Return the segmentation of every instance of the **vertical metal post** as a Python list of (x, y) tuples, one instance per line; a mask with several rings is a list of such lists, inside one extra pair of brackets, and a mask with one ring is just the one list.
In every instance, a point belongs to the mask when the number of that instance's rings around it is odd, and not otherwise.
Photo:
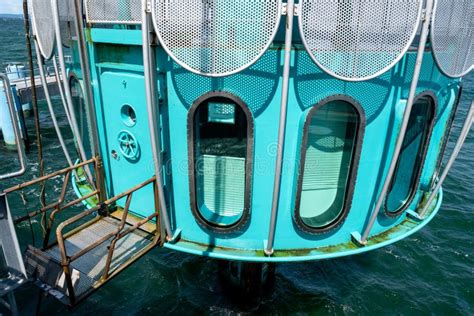
[(89, 119), (92, 137), (92, 152), (94, 156), (98, 155), (100, 143), (98, 135), (97, 125), (95, 104), (93, 96), (89, 55), (86, 47), (86, 43), (83, 32), (84, 28), (83, 21), (81, 0), (74, 0), (75, 18), (75, 24), (80, 64), (84, 85), (85, 91), (85, 95), (89, 109)]
[(40, 77), (43, 88), (44, 93), (47, 104), (55, 130), (59, 140), (61, 146), (69, 166), (73, 166), (73, 163), (66, 146), (60, 129), (57, 120), (54, 110), (49, 92), (48, 84), (45, 76), (43, 58), (39, 50), (38, 44), (36, 40), (34, 40), (35, 46)]
[(436, 196), (444, 181), (451, 168), (459, 153), (466, 139), (472, 125), (474, 121), (474, 100), (471, 104), (469, 111), (458, 139), (451, 155), (435, 187), (431, 193), (423, 208), (418, 215), (420, 219), (424, 219), (425, 214)]
[(88, 119), (90, 123), (90, 127), (92, 142), (92, 154), (97, 158), (96, 181), (99, 191), (99, 199), (102, 203), (106, 198), (106, 194), (105, 183), (103, 173), (104, 172), (100, 155), (100, 141), (98, 131), (98, 127), (96, 115), (96, 110), (93, 93), (92, 86), (90, 63), (90, 57), (88, 52), (84, 35), (84, 27), (82, 11), (82, 0), (74, 0), (75, 18), (75, 24), (81, 70), (82, 74), (89, 113)]
[(65, 100), (64, 90), (61, 81), (61, 76), (59, 72), (59, 68), (57, 64), (57, 60), (55, 55), (53, 58), (53, 64), (54, 72), (58, 87), (59, 92), (63, 106), (65, 110), (65, 113), (69, 124), (72, 128), (72, 123), (67, 105), (66, 98)]
[(293, 0), (288, 0), (286, 7), (287, 9), (285, 41), (284, 54), (284, 63), (282, 85), (282, 91), (280, 109), (280, 114), (277, 149), (274, 186), (273, 189), (272, 205), (269, 229), (269, 233), (267, 243), (264, 251), (267, 256), (273, 255), (273, 249), (275, 234), (277, 214), (278, 212), (280, 192), (282, 168), (283, 162), (283, 152), (285, 140), (285, 135), (289, 81), (290, 71), (293, 21), (295, 6)]
[(157, 215), (155, 219), (156, 222), (155, 227), (155, 235), (153, 239), (153, 243), (156, 244), (160, 243), (159, 244), (160, 247), (164, 245), (165, 240), (164, 236), (167, 234), (163, 231), (159, 214), (160, 214), (159, 199), (157, 187), (157, 183), (156, 179), (153, 183), (154, 206), (154, 210)]
[(18, 171), (11, 172), (0, 176), (0, 180), (1, 180), (21, 175), (26, 171), (25, 160), (25, 154), (24, 149), (21, 142), (21, 136), (18, 124), (18, 121), (14, 104), (11, 87), (7, 76), (3, 74), (0, 74), (0, 81), (3, 81), (3, 88), (5, 92), (10, 115), (16, 140), (16, 145), (19, 159), (20, 167)]
[(156, 186), (157, 186), (162, 220), (165, 227), (168, 242), (173, 239), (173, 235), (167, 209), (166, 199), (163, 186), (160, 137), (161, 131), (161, 127), (158, 123), (159, 111), (156, 101), (156, 80), (153, 80), (154, 74), (156, 67), (154, 67), (155, 61), (154, 51), (150, 44), (150, 17), (148, 11), (148, 0), (142, 0), (142, 36), (144, 73), (145, 81), (147, 107), (149, 128), (154, 167), (156, 176)]
[[(71, 121), (80, 156), (82, 161), (86, 161), (87, 159), (84, 147), (78, 126), (74, 110), (73, 102), (68, 78), (65, 65), (63, 47), (61, 35), (61, 28), (59, 18), (59, 13), (58, 0), (51, 0), (52, 6), (52, 15), (54, 24), (56, 41), (56, 46), (58, 54), (59, 60), (59, 64), (61, 72), (62, 79), (64, 86), (64, 90), (66, 98), (66, 102), (69, 109), (69, 113), (71, 117)], [(95, 186), (92, 175), (90, 169), (87, 164), (84, 169), (90, 181), (91, 185)]]
[(396, 143), (393, 155), (390, 164), (388, 172), (374, 210), (370, 218), (369, 222), (362, 235), (361, 239), (356, 241), (363, 246), (367, 243), (367, 239), (379, 213), (381, 207), (384, 201), (392, 180), (401, 150), (412, 108), (414, 101), (425, 49), (426, 44), (429, 31), (429, 27), (431, 19), (431, 15), (433, 7), (433, 0), (427, 0), (425, 10), (420, 40), (418, 48), (415, 66), (407, 102), (399, 134)]
[[(41, 126), (39, 116), (39, 112), (37, 100), (37, 93), (35, 79), (35, 75), (33, 63), (33, 56), (31, 44), (31, 36), (33, 33), (33, 28), (30, 29), (29, 11), (28, 0), (23, 0), (23, 7), (24, 23), (26, 42), (28, 56), (29, 76), (31, 86), (32, 98), (32, 106), (35, 125), (36, 143), (38, 151), (38, 169), (39, 177), (44, 176), (44, 170), (43, 149), (41, 133)], [(42, 207), (46, 205), (46, 194), (45, 185), (43, 182), (40, 186), (40, 193), (39, 200)]]

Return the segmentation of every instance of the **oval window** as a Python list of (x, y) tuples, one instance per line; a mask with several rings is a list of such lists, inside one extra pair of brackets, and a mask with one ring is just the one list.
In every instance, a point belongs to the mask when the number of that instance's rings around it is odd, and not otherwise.
[(385, 201), (385, 209), (389, 215), (397, 215), (403, 212), (410, 204), (415, 194), (429, 142), (429, 137), (434, 120), (434, 99), (427, 94), (416, 99), (413, 105), (410, 115), (405, 136), (402, 144), (402, 148), (398, 159), (395, 171), (387, 197)]
[(301, 155), (300, 170), (295, 212), (297, 221), (304, 230), (315, 231), (321, 231), (332, 228), (341, 222), (348, 210), (352, 196), (353, 181), (357, 164), (356, 151), (360, 149), (356, 142), (361, 139), (362, 117), (358, 109), (353, 104), (343, 100), (334, 100), (332, 101), (324, 101), (320, 104), (315, 106), (309, 113), (305, 123)]
[(435, 174), (432, 181), (436, 179), (440, 173), (447, 145), (451, 137), (452, 129), (454, 121), (457, 111), (461, 98), (463, 90), (462, 83), (458, 87), (458, 91), (451, 110), (446, 126), (445, 132), (442, 139), (442, 144), (438, 153), (438, 159), (436, 165)]
[(201, 222), (211, 226), (224, 228), (238, 224), (245, 215), (249, 212), (250, 186), (253, 122), (251, 115), (246, 106), (236, 97), (222, 93), (212, 93), (197, 101), (191, 110), (188, 118), (190, 137), (189, 147), (191, 158), (190, 182), (193, 213)]

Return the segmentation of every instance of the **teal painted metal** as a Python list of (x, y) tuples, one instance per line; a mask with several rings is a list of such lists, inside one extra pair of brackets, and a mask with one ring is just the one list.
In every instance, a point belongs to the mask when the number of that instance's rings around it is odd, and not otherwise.
[[(388, 237), (382, 236), (380, 240), (374, 241), (369, 239), (369, 243), (364, 247), (358, 247), (353, 243), (340, 244), (320, 249), (302, 249), (294, 251), (288, 250), (276, 251), (275, 256), (271, 257), (264, 256), (263, 251), (254, 251), (246, 249), (232, 250), (234, 249), (221, 249), (210, 247), (205, 247), (201, 244), (192, 243), (184, 241), (176, 244), (166, 243), (165, 247), (173, 250), (185, 252), (190, 254), (207, 256), (218, 259), (233, 260), (256, 262), (295, 262), (317, 260), (324, 260), (359, 254), (378, 249), (400, 241), (412, 235), (417, 232), (429, 223), (437, 214), (441, 206), (443, 198), (443, 193), (440, 189), (436, 203), (433, 207), (430, 214), (421, 222), (404, 217), (402, 223), (398, 226), (399, 230), (392, 232), (388, 231)], [(402, 225), (403, 221), (408, 224)]]
[[(271, 200), (275, 166), (275, 147), (280, 106), (283, 55), (281, 37), (277, 36), (273, 45), (252, 67), (237, 74), (221, 78), (208, 78), (191, 73), (170, 60), (161, 48), (157, 48), (156, 72), (160, 113), (164, 169), (164, 184), (169, 203), (169, 211), (173, 229), (180, 232), (179, 242), (164, 244), (171, 249), (223, 259), (258, 261), (295, 261), (324, 259), (359, 253), (378, 248), (400, 240), (419, 230), (435, 216), (441, 204), (441, 193), (430, 216), (416, 225), (403, 214), (397, 217), (387, 217), (381, 211), (371, 232), (368, 245), (360, 249), (351, 242), (351, 232), (363, 230), (387, 172), (406, 103), (416, 56), (413, 51), (408, 52), (395, 67), (385, 74), (365, 82), (345, 82), (331, 77), (320, 70), (300, 44), (294, 44), (291, 56), (288, 108), (282, 180), (273, 257), (264, 257), (263, 252), (270, 216)], [(198, 223), (191, 210), (188, 146), (188, 111), (198, 98), (212, 91), (222, 91), (235, 95), (246, 104), (254, 119), (253, 171), (251, 175), (251, 205), (250, 218), (243, 227), (222, 234)], [(141, 50), (141, 34), (138, 30), (92, 28), (88, 30), (88, 47), (91, 58), (92, 79), (107, 189), (110, 195), (117, 194), (153, 175), (153, 165), (149, 142)], [(360, 150), (360, 157), (351, 205), (345, 220), (332, 230), (319, 234), (312, 234), (301, 231), (294, 222), (295, 203), (304, 123), (311, 108), (326, 97), (348, 96), (360, 104), (365, 116), (366, 124)], [(416, 94), (428, 91), (435, 95), (438, 103), (433, 130), (416, 194), (408, 209), (416, 210), (429, 190), (448, 122), (460, 84), (459, 80), (446, 77), (437, 69), (430, 52), (426, 52)], [(134, 161), (120, 155), (118, 160), (112, 151), (119, 152), (117, 138), (122, 129), (133, 133), (140, 146), (140, 157)], [(151, 214), (152, 191), (145, 191), (133, 197), (131, 210), (142, 217)], [(136, 124), (128, 127), (121, 115), (121, 106), (130, 104), (136, 112)]]
[[(98, 129), (106, 135), (100, 142), (105, 144), (101, 151), (107, 171), (106, 177), (110, 194), (117, 194), (125, 191), (130, 187), (145, 181), (153, 176), (152, 154), (149, 148), (149, 138), (147, 116), (145, 105), (145, 98), (144, 79), (142, 74), (129, 71), (123, 71), (115, 69), (100, 68), (100, 88), (101, 102), (95, 105), (102, 111), (103, 117), (98, 121), (104, 124)], [(135, 193), (129, 210), (143, 216), (148, 216), (154, 212), (150, 198), (153, 198), (153, 191), (151, 185)], [(123, 105), (130, 105), (135, 109), (136, 121), (135, 125), (129, 127), (128, 121), (123, 119), (121, 111)], [(133, 135), (135, 145), (136, 155), (125, 150), (123, 139), (124, 135)], [(123, 207), (126, 199), (122, 199), (117, 203)]]

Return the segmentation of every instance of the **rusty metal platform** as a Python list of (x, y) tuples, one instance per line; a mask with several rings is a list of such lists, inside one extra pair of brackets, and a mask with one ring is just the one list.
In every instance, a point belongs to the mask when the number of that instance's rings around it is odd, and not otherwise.
[[(75, 254), (101, 239), (110, 236), (93, 250), (89, 251), (70, 263), (71, 275), (75, 296), (82, 297), (102, 283), (107, 262), (110, 245), (120, 225), (120, 221), (112, 217), (105, 217), (87, 226), (65, 239), (66, 253)], [(69, 295), (61, 262), (61, 252), (59, 246), (56, 245), (44, 251), (30, 247), (27, 252), (25, 261), (28, 274), (38, 279), (41, 287), (49, 292), (65, 304), (69, 304)], [(117, 241), (110, 266), (110, 272), (116, 271), (143, 251), (153, 245), (153, 235), (138, 228)], [(132, 226), (128, 222), (123, 229), (127, 229)]]
[[(104, 284), (156, 246), (163, 243), (161, 232), (158, 196), (155, 176), (117, 195), (105, 200), (98, 188), (72, 201), (65, 202), (65, 196), (70, 177), (73, 171), (88, 164), (93, 164), (97, 175), (97, 157), (89, 160), (22, 184), (6, 189), (4, 193), (11, 193), (39, 183), (57, 176), (63, 176), (63, 185), (58, 200), (15, 220), (16, 225), (42, 214), (48, 218), (44, 233), (42, 250), (29, 245), (25, 255), (26, 274), (42, 289), (66, 304), (73, 306), (82, 300), (89, 294)], [(153, 186), (153, 200), (150, 204), (155, 211), (146, 217), (140, 217), (131, 213), (129, 209), (134, 193), (147, 186)], [(56, 215), (73, 206), (81, 203), (92, 197), (98, 198), (98, 204), (79, 213), (73, 212), (71, 217), (58, 221)], [(117, 205), (117, 201), (125, 198), (125, 205), (121, 207)], [(54, 228), (56, 223), (55, 240), (50, 242)], [(96, 188), (100, 187), (96, 178)]]

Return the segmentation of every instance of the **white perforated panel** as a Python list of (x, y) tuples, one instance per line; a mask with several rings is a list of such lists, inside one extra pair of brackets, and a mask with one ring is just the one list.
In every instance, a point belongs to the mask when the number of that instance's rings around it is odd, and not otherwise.
[(50, 0), (32, 0), (31, 8), (32, 10), (32, 19), (35, 33), (39, 48), (41, 53), (45, 59), (51, 59), (54, 49), (55, 41), (55, 35), (54, 24), (52, 16), (52, 8)]
[(180, 65), (192, 72), (209, 76), (223, 76), (238, 72), (252, 65), (266, 50), (270, 45), (276, 33), (281, 17), (281, 0), (155, 0), (153, 4), (153, 12), (155, 29), (161, 43), (170, 56)]
[(88, 23), (105, 24), (141, 24), (141, 0), (84, 0), (86, 12), (86, 19)]
[(422, 0), (301, 0), (299, 19), (300, 32), (305, 46), (313, 60), (326, 72), (333, 76), (344, 80), (355, 81), (368, 80), (379, 75), (393, 67), (409, 48), (415, 36), (420, 20), (422, 5)]
[(453, 77), (461, 77), (472, 69), (474, 61), (473, 39), (474, 19), (474, 2), (471, 0), (437, 0), (431, 28), (431, 40), (434, 57), (441, 71), (448, 76)]

